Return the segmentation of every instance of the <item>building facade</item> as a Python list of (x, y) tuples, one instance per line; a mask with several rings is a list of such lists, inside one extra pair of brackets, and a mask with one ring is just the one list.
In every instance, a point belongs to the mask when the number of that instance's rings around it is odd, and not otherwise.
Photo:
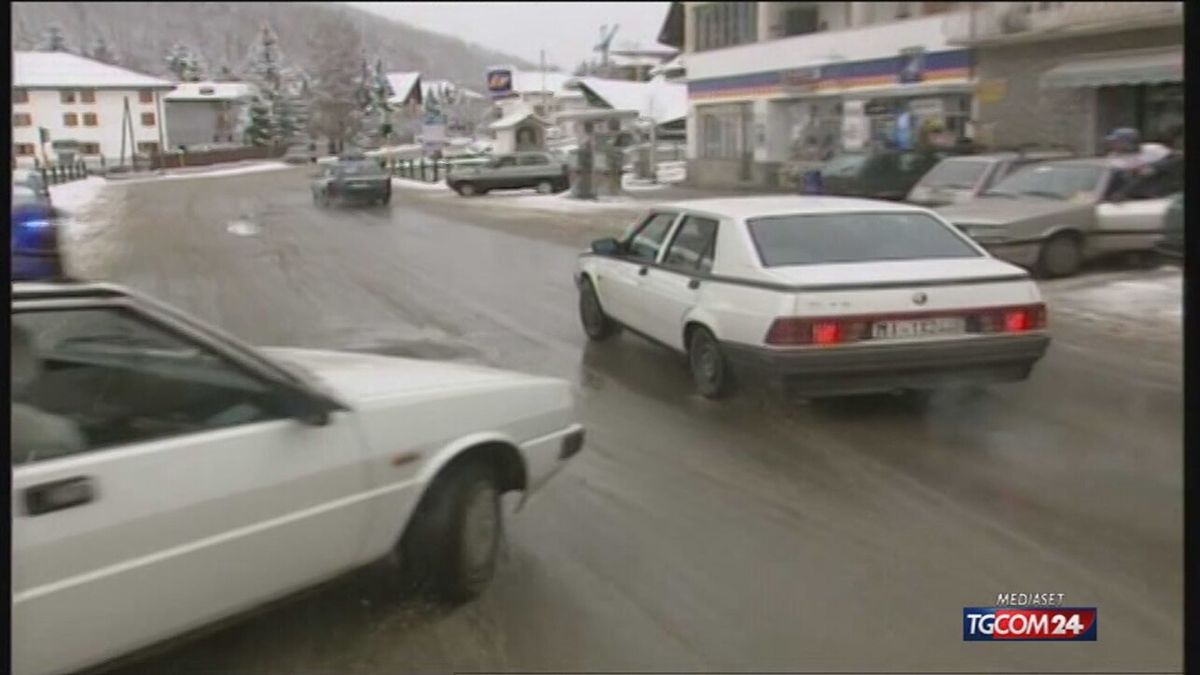
[(182, 84), (164, 96), (166, 132), (172, 143), (171, 148), (177, 149), (181, 146), (192, 149), (214, 144), (242, 143), (244, 131), (248, 123), (248, 109), (257, 92), (256, 86), (248, 83), (228, 82), (196, 82)]
[(28, 166), (38, 163), (67, 163), (82, 161), (95, 165), (115, 165), (135, 153), (148, 157), (168, 146), (169, 140), (163, 123), (164, 111), (163, 96), (176, 86), (170, 82), (63, 52), (13, 52), (13, 149), (14, 165)]
[(979, 137), (982, 142), (1008, 145), (1058, 144), (1088, 155), (1103, 151), (1103, 137), (1115, 127), (1136, 127), (1146, 141), (1181, 142), (1184, 119), (1183, 94), (1183, 3), (1177, 2), (1027, 2), (1023, 3), (982, 3), (947, 21), (946, 29), (949, 42), (973, 49), (978, 86), (976, 104)]
[(968, 135), (974, 82), (973, 63), (968, 48), (948, 43), (943, 27), (947, 14), (962, 11), (964, 3), (926, 2), (684, 2), (673, 5), (659, 40), (682, 49), (686, 60), (689, 108), (687, 125), (689, 181), (698, 185), (780, 187), (780, 169), (789, 162), (820, 159), (840, 149), (858, 149), (896, 137), (899, 127), (916, 129), (932, 124), (951, 137)]

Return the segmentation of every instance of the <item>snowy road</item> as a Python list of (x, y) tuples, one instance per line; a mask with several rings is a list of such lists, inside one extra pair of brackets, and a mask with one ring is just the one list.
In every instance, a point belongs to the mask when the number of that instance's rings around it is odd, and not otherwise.
[[(1056, 343), (1027, 383), (996, 387), (979, 400), (938, 399), (924, 411), (887, 396), (788, 406), (752, 395), (720, 406), (693, 396), (683, 363), (628, 335), (598, 348), (587, 344), (577, 324), (572, 273), (575, 252), (589, 237), (624, 226), (619, 214), (544, 214), (498, 209), (415, 191), (396, 191), (391, 209), (314, 209), (305, 169), (108, 187), (106, 222), (71, 242), (83, 275), (114, 279), (149, 292), (259, 344), (349, 348), (477, 362), (569, 378), (575, 385), (590, 444), (571, 466), (509, 523), (506, 554), (496, 581), (480, 601), (454, 611), (424, 609), (399, 596), (379, 573), (357, 575), (131, 665), (120, 672), (291, 674), (483, 671), (761, 670), (910, 671), (1176, 671), (1182, 664), (1182, 347), (1178, 332), (1156, 331), (1153, 340), (1092, 323), (1078, 312), (1114, 304), (1103, 297), (1082, 301), (1072, 284), (1047, 285)], [(994, 603), (997, 592), (1063, 592), (1069, 606), (1097, 606), (1102, 617), (1099, 642), (1032, 645), (963, 643), (961, 608)], [(1146, 293), (1148, 289), (1120, 285), (1113, 293)]]

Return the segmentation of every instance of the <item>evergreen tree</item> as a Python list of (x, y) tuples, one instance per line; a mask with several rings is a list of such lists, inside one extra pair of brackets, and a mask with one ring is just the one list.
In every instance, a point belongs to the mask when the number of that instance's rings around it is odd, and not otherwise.
[(50, 24), (41, 37), (36, 51), (55, 52), (67, 52), (66, 39), (60, 26), (56, 24)]
[(192, 82), (202, 80), (202, 68), (198, 58), (185, 46), (180, 43), (174, 43), (164, 58), (168, 71), (180, 82)]
[(254, 99), (249, 108), (249, 120), (245, 131), (246, 143), (252, 145), (260, 147), (270, 145), (272, 141), (273, 131), (269, 103), (261, 95)]
[(269, 25), (263, 25), (254, 44), (251, 49), (247, 71), (249, 77), (263, 92), (274, 93), (279, 91), (283, 86), (283, 60), (278, 45), (278, 39), (274, 32)]
[(118, 60), (116, 56), (112, 51), (106, 39), (101, 35), (95, 39), (88, 54), (91, 59), (109, 64), (117, 64)]

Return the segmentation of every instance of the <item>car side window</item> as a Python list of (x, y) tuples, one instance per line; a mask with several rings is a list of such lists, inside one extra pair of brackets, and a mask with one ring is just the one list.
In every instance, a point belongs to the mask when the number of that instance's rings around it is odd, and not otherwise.
[(523, 166), (531, 166), (548, 165), (549, 161), (544, 155), (531, 154), (529, 155), (525, 155), (520, 158), (519, 164)]
[(657, 213), (651, 215), (633, 235), (629, 240), (627, 248), (627, 257), (637, 260), (648, 262), (652, 262), (657, 259), (658, 253), (669, 230), (676, 217), (674, 213)]
[(12, 430), (11, 459), (14, 466), (112, 447), (287, 417), (278, 390), (202, 345), (184, 338), (125, 308), (107, 307), (18, 312), (12, 316)]
[(685, 217), (669, 245), (664, 261), (666, 266), (686, 271), (710, 272), (715, 251), (717, 224), (715, 220), (690, 215)]
[(1157, 199), (1169, 196), (1182, 190), (1184, 180), (1182, 168), (1182, 162), (1173, 162), (1147, 168), (1144, 173), (1132, 178), (1120, 193), (1123, 198), (1130, 200)]
[(517, 159), (513, 156), (504, 156), (499, 158), (495, 164), (495, 168), (502, 168), (516, 166)]

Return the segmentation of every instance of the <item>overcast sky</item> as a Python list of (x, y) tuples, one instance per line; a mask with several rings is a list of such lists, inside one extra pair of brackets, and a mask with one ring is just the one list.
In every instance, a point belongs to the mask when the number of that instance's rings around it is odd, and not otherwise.
[(396, 2), (349, 2), (357, 7), (425, 29), (450, 35), (538, 63), (540, 50), (545, 49), (547, 62), (569, 72), (581, 61), (595, 56), (592, 49), (598, 40), (601, 25), (620, 24), (612, 46), (616, 49), (632, 47), (634, 43), (643, 48), (666, 48), (657, 44), (656, 39), (670, 3), (665, 2)]

